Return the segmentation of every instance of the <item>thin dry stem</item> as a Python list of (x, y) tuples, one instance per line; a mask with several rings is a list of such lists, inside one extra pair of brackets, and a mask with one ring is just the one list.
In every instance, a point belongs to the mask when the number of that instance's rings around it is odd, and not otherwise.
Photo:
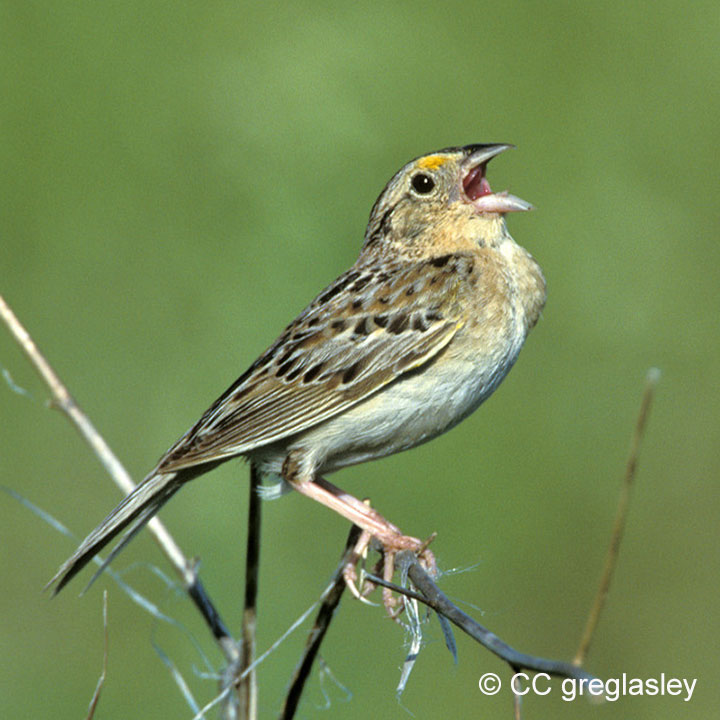
[(323, 594), (324, 599), (307, 639), (305, 648), (293, 675), (281, 709), (280, 720), (291, 720), (295, 715), (301, 696), (315, 660), (346, 586), (345, 570), (349, 559), (353, 554), (353, 550), (362, 532), (358, 526), (352, 525), (348, 535), (341, 559), (331, 579), (329, 586)]
[[(53, 406), (61, 410), (75, 427), (94, 453), (117, 486), (126, 494), (130, 493), (135, 487), (130, 475), (61, 381), (32, 338), (2, 296), (0, 296), (0, 316), (14, 338), (50, 390)], [(200, 581), (193, 563), (187, 560), (176, 542), (158, 518), (153, 518), (147, 525), (160, 548), (180, 577), (189, 595), (207, 623), (229, 663), (236, 662), (239, 656), (237, 645), (231, 637)]]
[(86, 720), (93, 720), (96, 711), (107, 674), (107, 668), (109, 644), (108, 625), (108, 612), (107, 591), (103, 591), (103, 617), (104, 639), (103, 661), (101, 674), (99, 678), (89, 706), (88, 714)]
[[(114, 483), (127, 495), (136, 487), (129, 474), (109, 446), (77, 403), (43, 355), (30, 335), (13, 312), (4, 299), (0, 295), (0, 315), (13, 336), (51, 392), (52, 406), (57, 407), (67, 416), (102, 464)], [(192, 567), (173, 538), (158, 518), (154, 518), (147, 524), (161, 549), (187, 586), (193, 583), (195, 578)]]
[(617, 561), (626, 523), (631, 489), (636, 475), (639, 452), (654, 393), (660, 374), (656, 368), (652, 368), (647, 372), (645, 388), (632, 439), (617, 507), (615, 519), (600, 581), (593, 605), (590, 611), (577, 652), (572, 663), (580, 668), (584, 662), (606, 602)]
[(244, 720), (256, 720), (258, 715), (258, 691), (257, 670), (254, 664), (256, 656), (256, 632), (261, 520), (260, 475), (255, 465), (251, 463), (250, 476), (246, 563), (245, 597), (242, 624), (242, 641), (239, 674), (240, 679), (237, 690), (240, 706), (240, 717)]

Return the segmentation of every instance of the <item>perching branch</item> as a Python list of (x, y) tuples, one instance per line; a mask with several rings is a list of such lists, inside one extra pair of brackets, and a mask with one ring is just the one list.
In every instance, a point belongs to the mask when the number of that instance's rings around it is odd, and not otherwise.
[[(419, 601), (436, 611), (440, 620), (446, 618), (474, 639), (510, 665), (514, 672), (524, 670), (577, 679), (592, 679), (591, 675), (581, 669), (607, 597), (625, 526), (630, 494), (636, 471), (639, 452), (655, 388), (660, 376), (659, 370), (652, 368), (647, 374), (646, 385), (632, 441), (611, 538), (599, 587), (578, 651), (572, 663), (554, 661), (518, 652), (454, 605), (444, 594), (423, 567), (415, 554), (409, 551), (400, 552), (395, 560), (402, 577), (408, 576), (419, 592), (403, 587), (368, 573), (365, 578), (376, 584), (394, 591), (411, 600)], [(281, 720), (290, 720), (293, 716), (312, 664), (332, 617), (332, 612), (342, 593), (342, 563), (334, 579), (338, 592), (330, 611), (319, 613), (305, 652), (296, 672), (281, 713)], [(515, 718), (520, 716), (520, 695), (514, 695)]]
[(377, 584), (388, 588), (400, 594), (423, 603), (432, 609), (439, 615), (445, 617), (472, 638), (509, 664), (513, 671), (528, 670), (564, 677), (592, 679), (592, 675), (569, 663), (550, 660), (522, 653), (511, 647), (452, 603), (422, 566), (415, 554), (409, 551), (402, 551), (396, 555), (396, 562), (402, 573), (406, 571), (413, 584), (421, 593), (400, 586), (373, 575), (368, 575), (368, 579)]

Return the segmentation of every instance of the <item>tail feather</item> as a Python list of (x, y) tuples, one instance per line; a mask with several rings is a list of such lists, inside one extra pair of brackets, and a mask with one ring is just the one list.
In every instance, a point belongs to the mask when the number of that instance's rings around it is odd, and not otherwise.
[[(136, 517), (117, 544), (113, 547), (109, 554), (102, 561), (83, 590), (81, 594), (84, 594), (111, 563), (114, 559), (127, 545), (143, 527), (147, 524), (174, 493), (178, 489), (177, 487), (160, 502), (147, 507), (141, 514)], [(54, 592), (53, 595), (57, 594), (65, 583), (67, 583), (75, 573), (83, 568), (80, 566), (60, 584)]]
[(198, 474), (180, 471), (175, 473), (159, 474), (151, 474), (130, 493), (82, 542), (74, 553), (60, 568), (46, 586), (46, 589), (57, 583), (53, 591), (53, 595), (57, 594), (95, 555), (125, 529), (129, 528), (127, 534), (114, 550), (91, 581), (91, 584), (95, 578), (127, 543), (159, 510), (185, 482)]

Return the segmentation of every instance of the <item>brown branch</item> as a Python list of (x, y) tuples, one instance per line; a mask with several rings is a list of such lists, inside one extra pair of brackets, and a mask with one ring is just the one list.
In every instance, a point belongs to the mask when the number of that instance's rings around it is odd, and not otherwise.
[(639, 452), (656, 386), (660, 377), (660, 371), (651, 367), (646, 376), (646, 383), (632, 439), (617, 507), (615, 519), (600, 581), (593, 605), (590, 611), (578, 649), (573, 661), (574, 666), (581, 666), (584, 662), (606, 601), (616, 565), (625, 528), (632, 486), (636, 475)]
[[(82, 410), (38, 348), (32, 338), (4, 299), (0, 295), (0, 316), (14, 338), (51, 392), (51, 405), (62, 411), (92, 450), (114, 482), (126, 495), (136, 487), (129, 474), (87, 416)], [(239, 655), (237, 646), (198, 577), (195, 565), (185, 557), (178, 545), (159, 519), (155, 517), (148, 523), (148, 527), (161, 549), (181, 579), (186, 590), (209, 627), (229, 663), (237, 662)]]

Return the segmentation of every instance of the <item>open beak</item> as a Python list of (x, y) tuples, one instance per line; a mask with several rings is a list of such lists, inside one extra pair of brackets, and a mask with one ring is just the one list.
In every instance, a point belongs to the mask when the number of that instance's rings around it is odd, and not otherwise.
[(527, 202), (505, 191), (496, 193), (492, 191), (486, 177), (486, 170), (488, 162), (495, 156), (508, 149), (515, 148), (509, 144), (486, 144), (482, 145), (471, 145), (463, 148), (468, 155), (463, 164), (462, 186), (466, 199), (481, 213), (502, 213), (532, 210), (533, 206)]

